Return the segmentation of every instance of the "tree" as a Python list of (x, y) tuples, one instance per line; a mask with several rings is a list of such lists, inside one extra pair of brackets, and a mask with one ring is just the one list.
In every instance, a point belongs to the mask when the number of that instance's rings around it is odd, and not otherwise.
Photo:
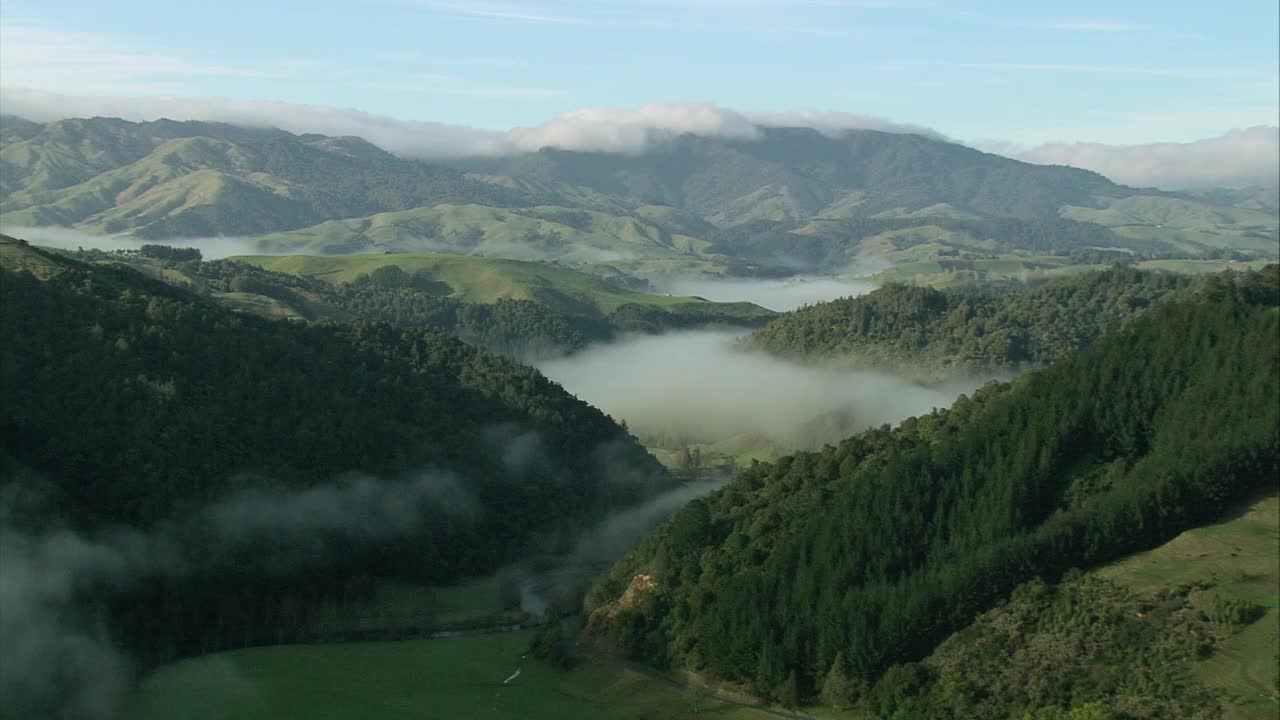
[(824, 702), (839, 710), (843, 710), (852, 706), (858, 699), (859, 694), (857, 685), (850, 679), (845, 669), (844, 653), (842, 651), (837, 653), (834, 661), (829, 671), (823, 680), (821, 690), (821, 697)]
[(540, 630), (536, 632), (530, 641), (529, 649), (531, 654), (560, 670), (568, 670), (573, 661), (562, 645), (563, 629), (558, 618), (553, 613)]
[(797, 676), (795, 670), (791, 670), (777, 692), (778, 701), (785, 707), (792, 708), (796, 707), (799, 703), (799, 689)]

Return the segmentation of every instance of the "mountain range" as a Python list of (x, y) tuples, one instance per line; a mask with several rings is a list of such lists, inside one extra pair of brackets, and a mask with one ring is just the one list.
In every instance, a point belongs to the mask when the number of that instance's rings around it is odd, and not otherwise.
[[(108, 118), (75, 119), (39, 124), (8, 117), (0, 125), (0, 224), (10, 227), (61, 225), (94, 234), (127, 234), (148, 240), (231, 236), (250, 238), (263, 250), (343, 253), (385, 249), (408, 251), (440, 250), (531, 259), (554, 259), (577, 266), (616, 263), (644, 272), (795, 272), (774, 253), (742, 253), (722, 237), (766, 234), (769, 247), (824, 233), (842, 263), (863, 253), (870, 236), (851, 231), (850, 221), (896, 221), (884, 231), (923, 230), (931, 244), (923, 256), (971, 253), (1064, 254), (1082, 247), (1115, 248), (1152, 257), (1186, 257), (1240, 253), (1247, 257), (1276, 257), (1280, 226), (1272, 191), (1255, 189), (1214, 191), (1193, 195), (1127, 187), (1083, 169), (1029, 164), (921, 135), (855, 130), (833, 135), (806, 128), (762, 128), (758, 139), (740, 140), (682, 134), (639, 154), (570, 151), (550, 148), (515, 156), (427, 162), (398, 158), (359, 138), (307, 135), (215, 123), (159, 121), (138, 123)], [(986, 223), (993, 220), (1047, 224), (1049, 241), (1030, 246)], [(866, 247), (894, 262), (922, 257), (892, 238)], [(1097, 237), (1080, 242), (1078, 228), (1054, 223), (1080, 222)], [(1064, 245), (1054, 244), (1057, 236), (1077, 238)], [(804, 269), (832, 269), (810, 263)]]

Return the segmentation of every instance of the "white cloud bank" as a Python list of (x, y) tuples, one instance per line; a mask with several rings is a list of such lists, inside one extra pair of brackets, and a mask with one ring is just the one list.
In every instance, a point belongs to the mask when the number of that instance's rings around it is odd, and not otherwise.
[(715, 442), (754, 437), (788, 449), (821, 447), (864, 429), (949, 406), (959, 394), (980, 386), (981, 378), (958, 378), (945, 384), (925, 387), (885, 372), (855, 372), (802, 366), (758, 352), (737, 351), (733, 345), (740, 332), (693, 331), (630, 338), (594, 347), (567, 357), (541, 363), (538, 369), (571, 392), (627, 424), (642, 437), (654, 435), (680, 436), (694, 442)]
[(265, 101), (242, 101), (214, 98), (87, 96), (62, 95), (35, 90), (0, 88), (0, 107), (6, 113), (41, 122), (74, 117), (109, 116), (138, 122), (158, 119), (215, 121), (249, 126), (276, 127), (290, 132), (357, 136), (400, 156), (432, 158), (531, 152), (546, 147), (586, 151), (641, 152), (657, 142), (684, 133), (747, 140), (759, 137), (759, 126), (808, 126), (830, 134), (859, 128), (942, 137), (930, 129), (866, 115), (808, 110), (785, 112), (741, 112), (706, 103), (652, 103), (636, 108), (587, 107), (559, 113), (540, 125), (493, 131), (435, 122), (397, 119), (355, 109)]
[[(214, 98), (75, 96), (11, 87), (0, 88), (0, 110), (38, 122), (75, 117), (108, 116), (140, 121), (160, 119), (213, 121), (260, 127), (275, 127), (291, 132), (360, 137), (392, 153), (406, 157), (429, 158), (512, 154), (554, 147), (569, 150), (638, 153), (681, 133), (744, 140), (759, 138), (760, 127), (808, 126), (830, 135), (853, 129), (918, 134), (945, 140), (945, 136), (924, 126), (900, 123), (869, 115), (806, 109), (787, 111), (738, 111), (707, 103), (654, 103), (635, 108), (588, 107), (561, 112), (540, 125), (497, 131), (436, 122), (392, 118), (355, 109), (265, 101), (242, 101)], [(1122, 184), (1177, 189), (1223, 186), (1276, 185), (1280, 169), (1280, 128), (1261, 125), (1194, 142), (1121, 145), (1090, 143), (1052, 143), (1031, 148), (1000, 142), (975, 143), (983, 149), (1037, 164), (1062, 164), (1096, 171)]]
[(792, 278), (762, 280), (742, 278), (715, 279), (692, 277), (656, 278), (652, 281), (658, 289), (679, 296), (697, 296), (717, 302), (730, 302), (747, 301), (778, 312), (793, 310), (803, 306), (836, 299), (866, 294), (876, 288), (875, 283), (846, 276), (797, 276)]
[(1170, 189), (1191, 189), (1213, 187), (1275, 186), (1280, 183), (1280, 127), (1260, 126), (1230, 131), (1220, 136), (1186, 143), (1160, 143), (1133, 145), (1110, 145), (1095, 143), (1050, 143), (1028, 150), (991, 146), (986, 148), (1032, 163), (1067, 165), (1095, 171), (1119, 183), (1136, 186)]
[(93, 235), (70, 228), (55, 226), (30, 226), (0, 225), (0, 233), (24, 240), (34, 245), (74, 251), (78, 249), (110, 251), (123, 250), (137, 250), (146, 244), (158, 244), (199, 249), (204, 260), (214, 260), (238, 255), (284, 254), (268, 252), (255, 241), (237, 237), (175, 238), (155, 240), (140, 239), (124, 235)]

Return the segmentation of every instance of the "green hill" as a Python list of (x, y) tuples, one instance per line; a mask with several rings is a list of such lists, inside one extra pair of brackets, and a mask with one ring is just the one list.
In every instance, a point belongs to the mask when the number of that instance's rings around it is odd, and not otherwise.
[[(604, 516), (672, 486), (666, 472), (619, 425), (527, 367), (430, 330), (396, 330), (382, 324), (283, 323), (228, 311), (198, 296), (118, 266), (89, 265), (25, 246), (0, 252), (0, 347), (4, 348), (3, 396), (6, 404), (0, 496), (5, 497), (6, 667), (16, 661), (8, 648), (23, 647), (22, 663), (44, 668), (5, 688), (4, 716), (52, 717), (86, 699), (76, 693), (98, 681), (106, 663), (119, 668), (110, 646), (128, 648), (141, 666), (212, 649), (303, 639), (316, 607), (355, 602), (383, 579), (435, 585), (489, 572), (545, 543), (566, 542)], [(34, 275), (24, 269), (32, 252), (61, 271)], [(67, 579), (43, 595), (35, 576)]]
[(816, 216), (836, 207), (867, 217), (891, 211), (915, 211), (944, 204), (959, 211), (991, 216), (1026, 218), (1054, 218), (1062, 205), (1092, 205), (1094, 197), (1126, 197), (1137, 193), (1091, 172), (1069, 168), (1031, 165), (923, 136), (862, 130), (831, 137), (808, 128), (763, 128), (758, 140), (733, 140), (684, 135), (655, 150), (638, 155), (567, 151), (550, 148), (515, 158), (471, 161), (467, 166), (492, 174), (590, 188), (601, 193), (640, 198), (646, 202), (686, 209), (718, 224), (733, 224), (755, 219), (794, 220)]
[(1165, 272), (1117, 268), (1068, 276), (1041, 286), (994, 294), (965, 290), (945, 292), (926, 287), (891, 284), (862, 296), (834, 300), (785, 313), (751, 335), (749, 345), (778, 355), (807, 361), (935, 371), (1043, 365), (1054, 362), (1090, 344), (1106, 332), (1119, 330), (1148, 309), (1180, 297), (1187, 298), (1196, 286), (1191, 277)]
[(60, 121), (7, 134), (0, 152), (0, 222), (9, 225), (65, 225), (96, 233), (129, 232), (139, 237), (152, 238), (255, 234), (310, 225), (332, 218), (351, 217), (445, 202), (482, 202), (495, 205), (530, 204), (528, 197), (517, 191), (466, 178), (459, 171), (396, 158), (359, 139), (293, 135), (279, 130), (260, 130), (213, 123), (159, 121), (141, 124), (106, 118)]
[(490, 206), (441, 204), (436, 206), (324, 223), (320, 225), (254, 238), (263, 249), (275, 253), (345, 253), (376, 250), (408, 252), (439, 251), (533, 260), (550, 259), (587, 267), (612, 264), (658, 272), (718, 271), (726, 258), (704, 257), (708, 242), (684, 232), (705, 229), (666, 209), (642, 208), (636, 214), (612, 215), (597, 211), (550, 206), (523, 208), (499, 208)]
[[(200, 262), (195, 251), (174, 251), (166, 246), (146, 246), (140, 251), (125, 252), (83, 251), (67, 255), (99, 265), (126, 267), (214, 301), (231, 309), (274, 319), (349, 322), (359, 319), (388, 323), (398, 328), (426, 327), (444, 331), (471, 344), (527, 361), (561, 355), (627, 332), (649, 333), (711, 325), (759, 327), (777, 315), (751, 303), (724, 303), (638, 291), (602, 280), (599, 276), (546, 264), (464, 256), (395, 254), (335, 256), (268, 256)], [(15, 250), (28, 247), (17, 241), (9, 241)], [(635, 283), (634, 279), (619, 274), (621, 281)]]
[(320, 279), (333, 283), (350, 283), (381, 268), (393, 266), (428, 283), (435, 283), (439, 294), (462, 302), (493, 303), (501, 299), (533, 300), (563, 314), (601, 318), (611, 315), (624, 305), (648, 306), (670, 313), (698, 312), (731, 320), (757, 321), (774, 316), (772, 312), (750, 303), (717, 303), (694, 297), (678, 297), (629, 289), (607, 282), (596, 276), (549, 264), (494, 258), (429, 253), (328, 256), (306, 255), (284, 256), (247, 256), (230, 259), (255, 265), (269, 270)]
[(1145, 257), (1196, 257), (1207, 254), (1276, 257), (1280, 219), (1266, 199), (1238, 193), (1183, 195), (1121, 187), (1096, 174), (1071, 168), (1033, 165), (916, 135), (856, 130), (833, 137), (805, 128), (768, 128), (752, 141), (682, 135), (638, 155), (547, 150), (513, 157), (457, 161), (454, 168), (399, 159), (357, 138), (329, 137), (197, 122), (133, 123), (105, 117), (36, 124), (9, 118), (0, 132), (0, 223), (9, 226), (70, 226), (92, 233), (126, 233), (149, 239), (227, 235), (259, 237), (268, 251), (348, 253), (374, 249), (443, 250), (526, 259), (557, 258), (580, 267), (603, 263), (654, 273), (838, 271), (850, 262), (871, 257), (896, 263), (952, 258), (984, 260), (1014, 252), (1061, 256), (1095, 249), (1135, 251)]
[(921, 664), (900, 667), (895, 674), (915, 686), (893, 699), (883, 681), (859, 704), (878, 706), (876, 716), (899, 715), (939, 718), (984, 717), (1027, 717), (1036, 720), (1070, 720), (1076, 718), (1224, 718), (1242, 720), (1274, 718), (1280, 710), (1280, 576), (1275, 559), (1280, 545), (1280, 498), (1271, 492), (1229, 512), (1228, 519), (1184, 532), (1163, 545), (1084, 574), (1072, 571), (1055, 585), (1037, 579), (1016, 588), (1007, 601), (948, 638)]
[[(705, 499), (693, 501), (616, 566), (587, 599), (592, 613), (588, 631), (598, 644), (655, 664), (688, 667), (748, 686), (757, 693), (791, 704), (818, 696), (832, 670), (866, 691), (864, 708), (886, 718), (901, 710), (907, 718), (927, 678), (916, 665), (945, 639), (1035, 576), (1055, 580), (1072, 568), (1092, 567), (1166, 542), (1186, 529), (1214, 520), (1240, 501), (1274, 485), (1280, 458), (1280, 371), (1274, 359), (1280, 354), (1280, 281), (1273, 266), (1267, 273), (1216, 277), (1194, 300), (1167, 304), (1046, 369), (1028, 373), (1009, 385), (992, 384), (946, 410), (849, 438), (838, 446), (757, 464)], [(1070, 689), (1078, 703), (1105, 698), (1105, 688), (1085, 683)]]

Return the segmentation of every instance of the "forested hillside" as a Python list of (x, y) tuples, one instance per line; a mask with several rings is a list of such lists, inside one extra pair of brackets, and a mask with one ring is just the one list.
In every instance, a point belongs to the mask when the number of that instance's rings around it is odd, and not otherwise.
[(867, 294), (813, 305), (787, 313), (752, 334), (748, 345), (779, 355), (810, 361), (842, 362), (872, 366), (907, 366), (938, 369), (993, 368), (1053, 363), (1092, 343), (1103, 334), (1124, 327), (1143, 312), (1168, 301), (1189, 296), (1202, 281), (1187, 276), (1119, 267), (1060, 279), (1043, 286), (997, 294), (966, 290), (945, 291), (897, 284), (886, 286)]
[(816, 697), (827, 674), (837, 671), (888, 703), (863, 707), (887, 718), (908, 700), (920, 683), (894, 665), (924, 658), (945, 638), (1034, 576), (1055, 580), (1070, 568), (1085, 568), (1165, 541), (1182, 530), (1206, 522), (1259, 488), (1273, 487), (1280, 461), (1280, 267), (1261, 273), (1217, 276), (1190, 299), (1164, 305), (1084, 350), (1009, 384), (991, 384), (948, 409), (855, 436), (834, 447), (751, 467), (713, 495), (692, 502), (614, 568), (589, 597), (594, 640), (655, 664), (687, 667), (748, 685), (757, 693), (789, 703)]
[[(120, 566), (105, 559), (90, 568), (99, 581), (78, 581), (67, 590), (81, 600), (109, 602), (114, 637), (144, 662), (215, 648), (293, 638), (319, 603), (358, 595), (371, 577), (437, 583), (488, 572), (541, 544), (568, 541), (606, 514), (671, 487), (669, 476), (624, 429), (525, 365), (470, 347), (433, 329), (398, 330), (381, 323), (319, 324), (275, 322), (237, 313), (123, 267), (90, 266), (13, 242), (0, 253), (0, 320), (5, 408), (3, 473), (6, 573), (18, 559), (60, 578), (66, 557), (50, 550), (25, 558), (26, 549), (111, 547), (132, 559)], [(44, 716), (41, 697), (31, 698), (28, 716)]]
[(522, 261), (434, 254), (245, 257), (202, 262), (197, 250), (148, 245), (135, 252), (82, 251), (73, 257), (98, 264), (119, 264), (209, 298), (225, 306), (265, 317), (346, 322), (355, 319), (389, 323), (396, 328), (434, 327), (476, 346), (528, 360), (577, 350), (594, 341), (608, 340), (626, 332), (650, 333), (711, 325), (759, 327), (777, 314), (752, 303), (716, 303), (693, 297), (678, 297), (642, 291), (562, 267)]

